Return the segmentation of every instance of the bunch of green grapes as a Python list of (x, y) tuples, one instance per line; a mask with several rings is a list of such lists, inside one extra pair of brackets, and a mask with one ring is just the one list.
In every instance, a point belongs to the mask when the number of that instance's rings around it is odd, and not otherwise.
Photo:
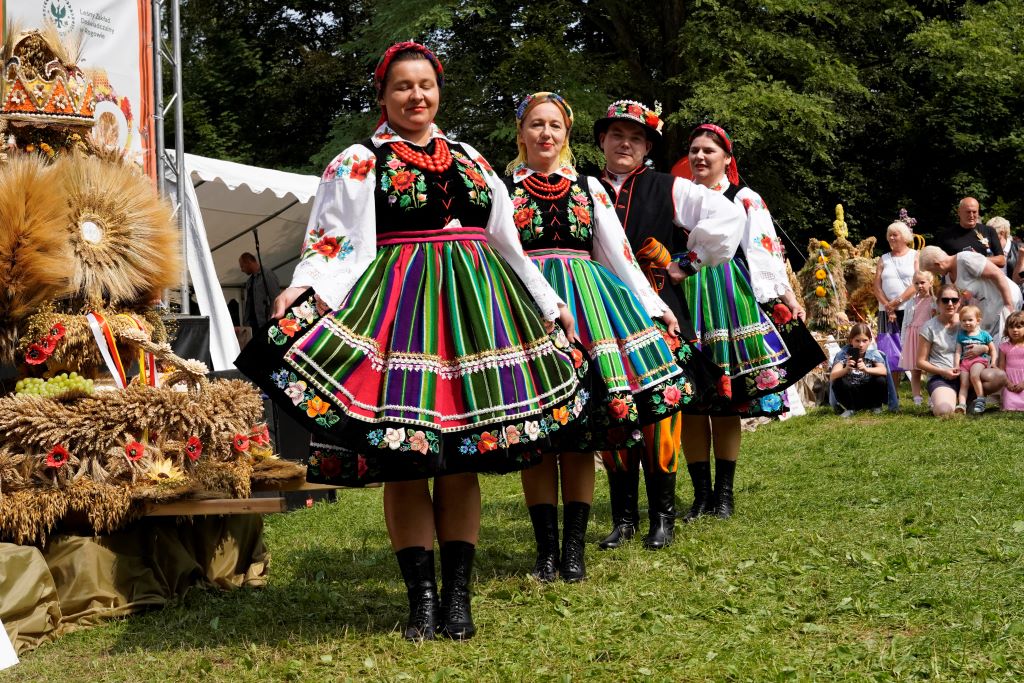
[(45, 380), (40, 378), (25, 378), (17, 381), (15, 389), (17, 395), (33, 395), (48, 398), (55, 398), (71, 392), (92, 394), (94, 390), (93, 380), (82, 377), (75, 372), (61, 374)]

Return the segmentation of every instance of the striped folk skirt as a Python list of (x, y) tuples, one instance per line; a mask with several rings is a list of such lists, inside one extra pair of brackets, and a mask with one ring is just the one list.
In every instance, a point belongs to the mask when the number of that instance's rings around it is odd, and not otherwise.
[(280, 321), (275, 321), (245, 349), (235, 364), (315, 435), (308, 471), (310, 481), (359, 485), (382, 481), (408, 480), (461, 472), (509, 472), (535, 463), (539, 453), (553, 448), (552, 438), (582, 414), (587, 395), (578, 382), (588, 369), (581, 352), (574, 353), (560, 328), (548, 334), (532, 300), (511, 268), (487, 245), (482, 228), (454, 229), (380, 234), (377, 255), (339, 309), (317, 317), (311, 290)]
[(557, 293), (569, 306), (575, 318), (580, 340), (590, 359), (589, 388), (592, 394), (576, 450), (590, 450), (628, 447), (642, 442), (642, 427), (664, 419), (679, 411), (693, 400), (697, 391), (693, 375), (686, 366), (678, 364), (667, 339), (677, 346), (680, 341), (665, 334), (645, 311), (636, 296), (622, 281), (601, 264), (591, 260), (588, 252), (568, 249), (542, 249), (527, 252)]
[(790, 377), (786, 366), (792, 357), (777, 327), (759, 305), (753, 293), (745, 264), (739, 259), (733, 259), (726, 263), (703, 268), (683, 281), (682, 287), (692, 315), (700, 349), (722, 369), (724, 376), (718, 395), (709, 403), (698, 407), (694, 412), (715, 415), (768, 416), (780, 414), (786, 410), (782, 392), (800, 377)]

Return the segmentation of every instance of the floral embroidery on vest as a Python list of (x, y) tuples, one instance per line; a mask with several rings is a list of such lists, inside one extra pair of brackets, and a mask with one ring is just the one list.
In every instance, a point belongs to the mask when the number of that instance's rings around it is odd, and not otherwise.
[(580, 240), (588, 240), (592, 233), (592, 224), (591, 203), (586, 193), (577, 185), (573, 185), (571, 189), (568, 218), (571, 235)]
[(542, 215), (537, 204), (531, 199), (522, 187), (516, 187), (512, 194), (514, 224), (520, 233), (520, 238), (523, 243), (538, 239), (543, 235), (544, 229)]
[(387, 155), (385, 163), (386, 170), (381, 178), (381, 189), (387, 193), (389, 203), (393, 204), (397, 202), (399, 207), (403, 209), (419, 208), (424, 205), (427, 199), (425, 178), (421, 171), (414, 167), (410, 167), (392, 152)]
[(471, 203), (484, 207), (489, 206), (491, 199), (491, 194), (485, 180), (470, 158), (458, 151), (452, 149), (452, 156), (458, 162), (457, 167), (459, 175), (469, 190), (468, 196)]

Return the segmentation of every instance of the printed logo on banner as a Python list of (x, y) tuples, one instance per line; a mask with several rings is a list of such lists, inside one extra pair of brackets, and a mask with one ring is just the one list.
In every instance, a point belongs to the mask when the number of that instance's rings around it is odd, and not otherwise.
[(53, 23), (59, 34), (63, 36), (74, 30), (76, 23), (75, 11), (70, 0), (43, 0), (43, 18)]

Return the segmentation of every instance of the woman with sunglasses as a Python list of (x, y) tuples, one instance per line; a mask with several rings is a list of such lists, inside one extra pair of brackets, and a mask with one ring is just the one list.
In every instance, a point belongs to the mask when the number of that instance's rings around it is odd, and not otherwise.
[[(961, 302), (960, 293), (954, 285), (945, 284), (939, 290), (937, 301), (937, 314), (921, 328), (918, 347), (918, 367), (931, 375), (926, 385), (933, 415), (941, 417), (953, 415), (957, 403), (957, 395), (960, 385), (960, 369), (953, 364), (959, 323), (958, 314)], [(981, 374), (982, 383), (986, 396), (998, 392), (1006, 383), (1005, 373), (997, 368), (987, 368)], [(971, 347), (964, 357), (981, 353), (983, 347), (977, 348)]]

